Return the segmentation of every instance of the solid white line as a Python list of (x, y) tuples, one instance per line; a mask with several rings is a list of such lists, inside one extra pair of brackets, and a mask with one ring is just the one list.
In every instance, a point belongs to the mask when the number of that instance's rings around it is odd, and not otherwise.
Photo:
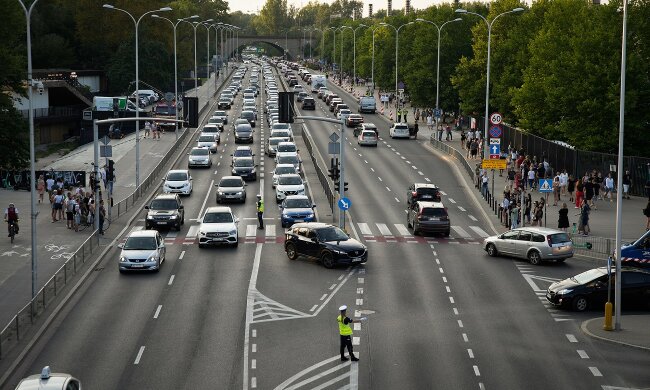
[(197, 219), (201, 217), (202, 214), (208, 199), (210, 195), (212, 189), (214, 185), (214, 180), (211, 180), (207, 193), (205, 197), (197, 218)]
[(250, 325), (253, 319), (253, 313), (254, 295), (253, 293), (256, 289), (256, 283), (258, 275), (263, 244), (259, 242), (256, 246), (255, 256), (248, 288), (245, 326), (244, 349), (244, 363), (243, 378), (243, 390), (247, 390), (249, 378), (248, 371), (249, 339)]
[(569, 341), (569, 342), (573, 343), (577, 343), (578, 341), (576, 337), (574, 335), (570, 334), (566, 334), (565, 336), (566, 336)]
[(452, 203), (455, 204), (456, 202), (454, 199), (450, 198), (447, 199), (447, 200)]
[(474, 355), (472, 349), (467, 349), (467, 350), (469, 357), (473, 359), (474, 357)]
[(158, 305), (158, 306), (153, 317), (155, 319), (157, 319), (159, 315), (162, 308), (162, 305)]
[(145, 350), (145, 346), (141, 346), (134, 362), (134, 365), (138, 365), (140, 361), (144, 351)]
[(182, 260), (184, 258), (185, 252), (186, 251), (182, 251), (180, 255), (179, 256), (179, 260)]
[(577, 350), (578, 355), (583, 359), (589, 359), (589, 357), (587, 353), (583, 350)]
[(593, 375), (593, 376), (597, 377), (601, 377), (603, 376), (602, 374), (597, 367), (589, 367), (589, 369)]
[(470, 215), (467, 216), (472, 220), (476, 222), (477, 221), (478, 221), (474, 216)]
[(480, 376), (480, 372), (478, 366), (474, 365), (473, 367), (475, 375), (478, 376)]
[(175, 278), (175, 275), (171, 275), (169, 281), (168, 280), (168, 285), (172, 285)]

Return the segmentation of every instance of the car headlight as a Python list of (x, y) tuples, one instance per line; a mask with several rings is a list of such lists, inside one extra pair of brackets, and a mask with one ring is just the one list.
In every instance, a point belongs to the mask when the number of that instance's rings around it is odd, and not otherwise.
[(307, 218), (313, 218), (314, 216), (314, 214), (313, 213), (309, 213), (308, 215), (307, 213)]
[(234, 193), (237, 195), (241, 195), (244, 193), (241, 191)]
[(345, 251), (337, 250), (331, 250), (335, 253), (340, 254), (346, 254), (346, 252)]
[(304, 188), (297, 191), (299, 195), (300, 194), (304, 194), (305, 193), (305, 189)]
[(219, 195), (223, 195), (224, 193), (222, 191), (218, 190), (217, 193)]
[(572, 289), (563, 289), (561, 290), (556, 294), (561, 295), (565, 295), (570, 293), (574, 290)]
[(237, 234), (237, 230), (231, 230), (229, 233), (229, 235), (235, 235)]
[(128, 260), (129, 259), (123, 256), (121, 256), (119, 260), (121, 261), (119, 262), (127, 262)]
[(171, 215), (170, 218), (171, 219), (173, 220), (178, 218), (178, 216), (176, 215)]
[(152, 217), (154, 216), (149, 215), (148, 214), (146, 218), (149, 220), (155, 219)]
[(147, 262), (153, 262), (158, 260), (158, 256), (155, 254), (152, 255), (148, 257)]

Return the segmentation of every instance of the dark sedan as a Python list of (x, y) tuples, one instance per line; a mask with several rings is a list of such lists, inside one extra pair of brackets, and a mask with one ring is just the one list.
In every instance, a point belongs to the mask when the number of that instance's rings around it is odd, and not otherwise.
[(319, 260), (326, 268), (332, 268), (336, 265), (341, 264), (349, 265), (354, 264), (358, 264), (367, 262), (368, 254), (366, 246), (354, 239), (350, 238), (347, 234), (337, 227), (328, 224), (315, 222), (293, 224), (291, 228), (286, 231), (285, 238), (285, 250), (289, 259), (294, 260), (300, 255)]
[(232, 175), (241, 177), (245, 180), (257, 180), (256, 165), (252, 157), (238, 157), (233, 159), (232, 168)]

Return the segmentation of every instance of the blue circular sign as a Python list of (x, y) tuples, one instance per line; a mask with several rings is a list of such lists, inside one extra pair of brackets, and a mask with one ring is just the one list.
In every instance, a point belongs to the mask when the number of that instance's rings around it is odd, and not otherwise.
[(349, 199), (349, 198), (344, 197), (340, 199), (339, 200), (337, 204), (338, 204), (339, 209), (344, 211), (349, 209), (351, 206), (351, 202)]
[(500, 125), (493, 125), (489, 130), (490, 137), (497, 138), (501, 137), (502, 133), (502, 130)]

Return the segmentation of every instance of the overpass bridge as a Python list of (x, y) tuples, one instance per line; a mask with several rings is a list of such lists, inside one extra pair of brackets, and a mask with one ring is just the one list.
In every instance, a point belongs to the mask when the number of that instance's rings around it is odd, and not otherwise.
[[(287, 59), (294, 59), (298, 57), (302, 57), (302, 50), (309, 42), (309, 37), (307, 34), (303, 40), (303, 36), (296, 37), (281, 35), (271, 35), (267, 36), (253, 35), (239, 35), (238, 42), (236, 37), (224, 39), (226, 48), (232, 47), (235, 48), (232, 53), (228, 53), (228, 55), (233, 55), (237, 44), (241, 47), (252, 45), (259, 43), (265, 43), (276, 48), (287, 55)], [(312, 46), (316, 39), (319, 34), (312, 34)]]

